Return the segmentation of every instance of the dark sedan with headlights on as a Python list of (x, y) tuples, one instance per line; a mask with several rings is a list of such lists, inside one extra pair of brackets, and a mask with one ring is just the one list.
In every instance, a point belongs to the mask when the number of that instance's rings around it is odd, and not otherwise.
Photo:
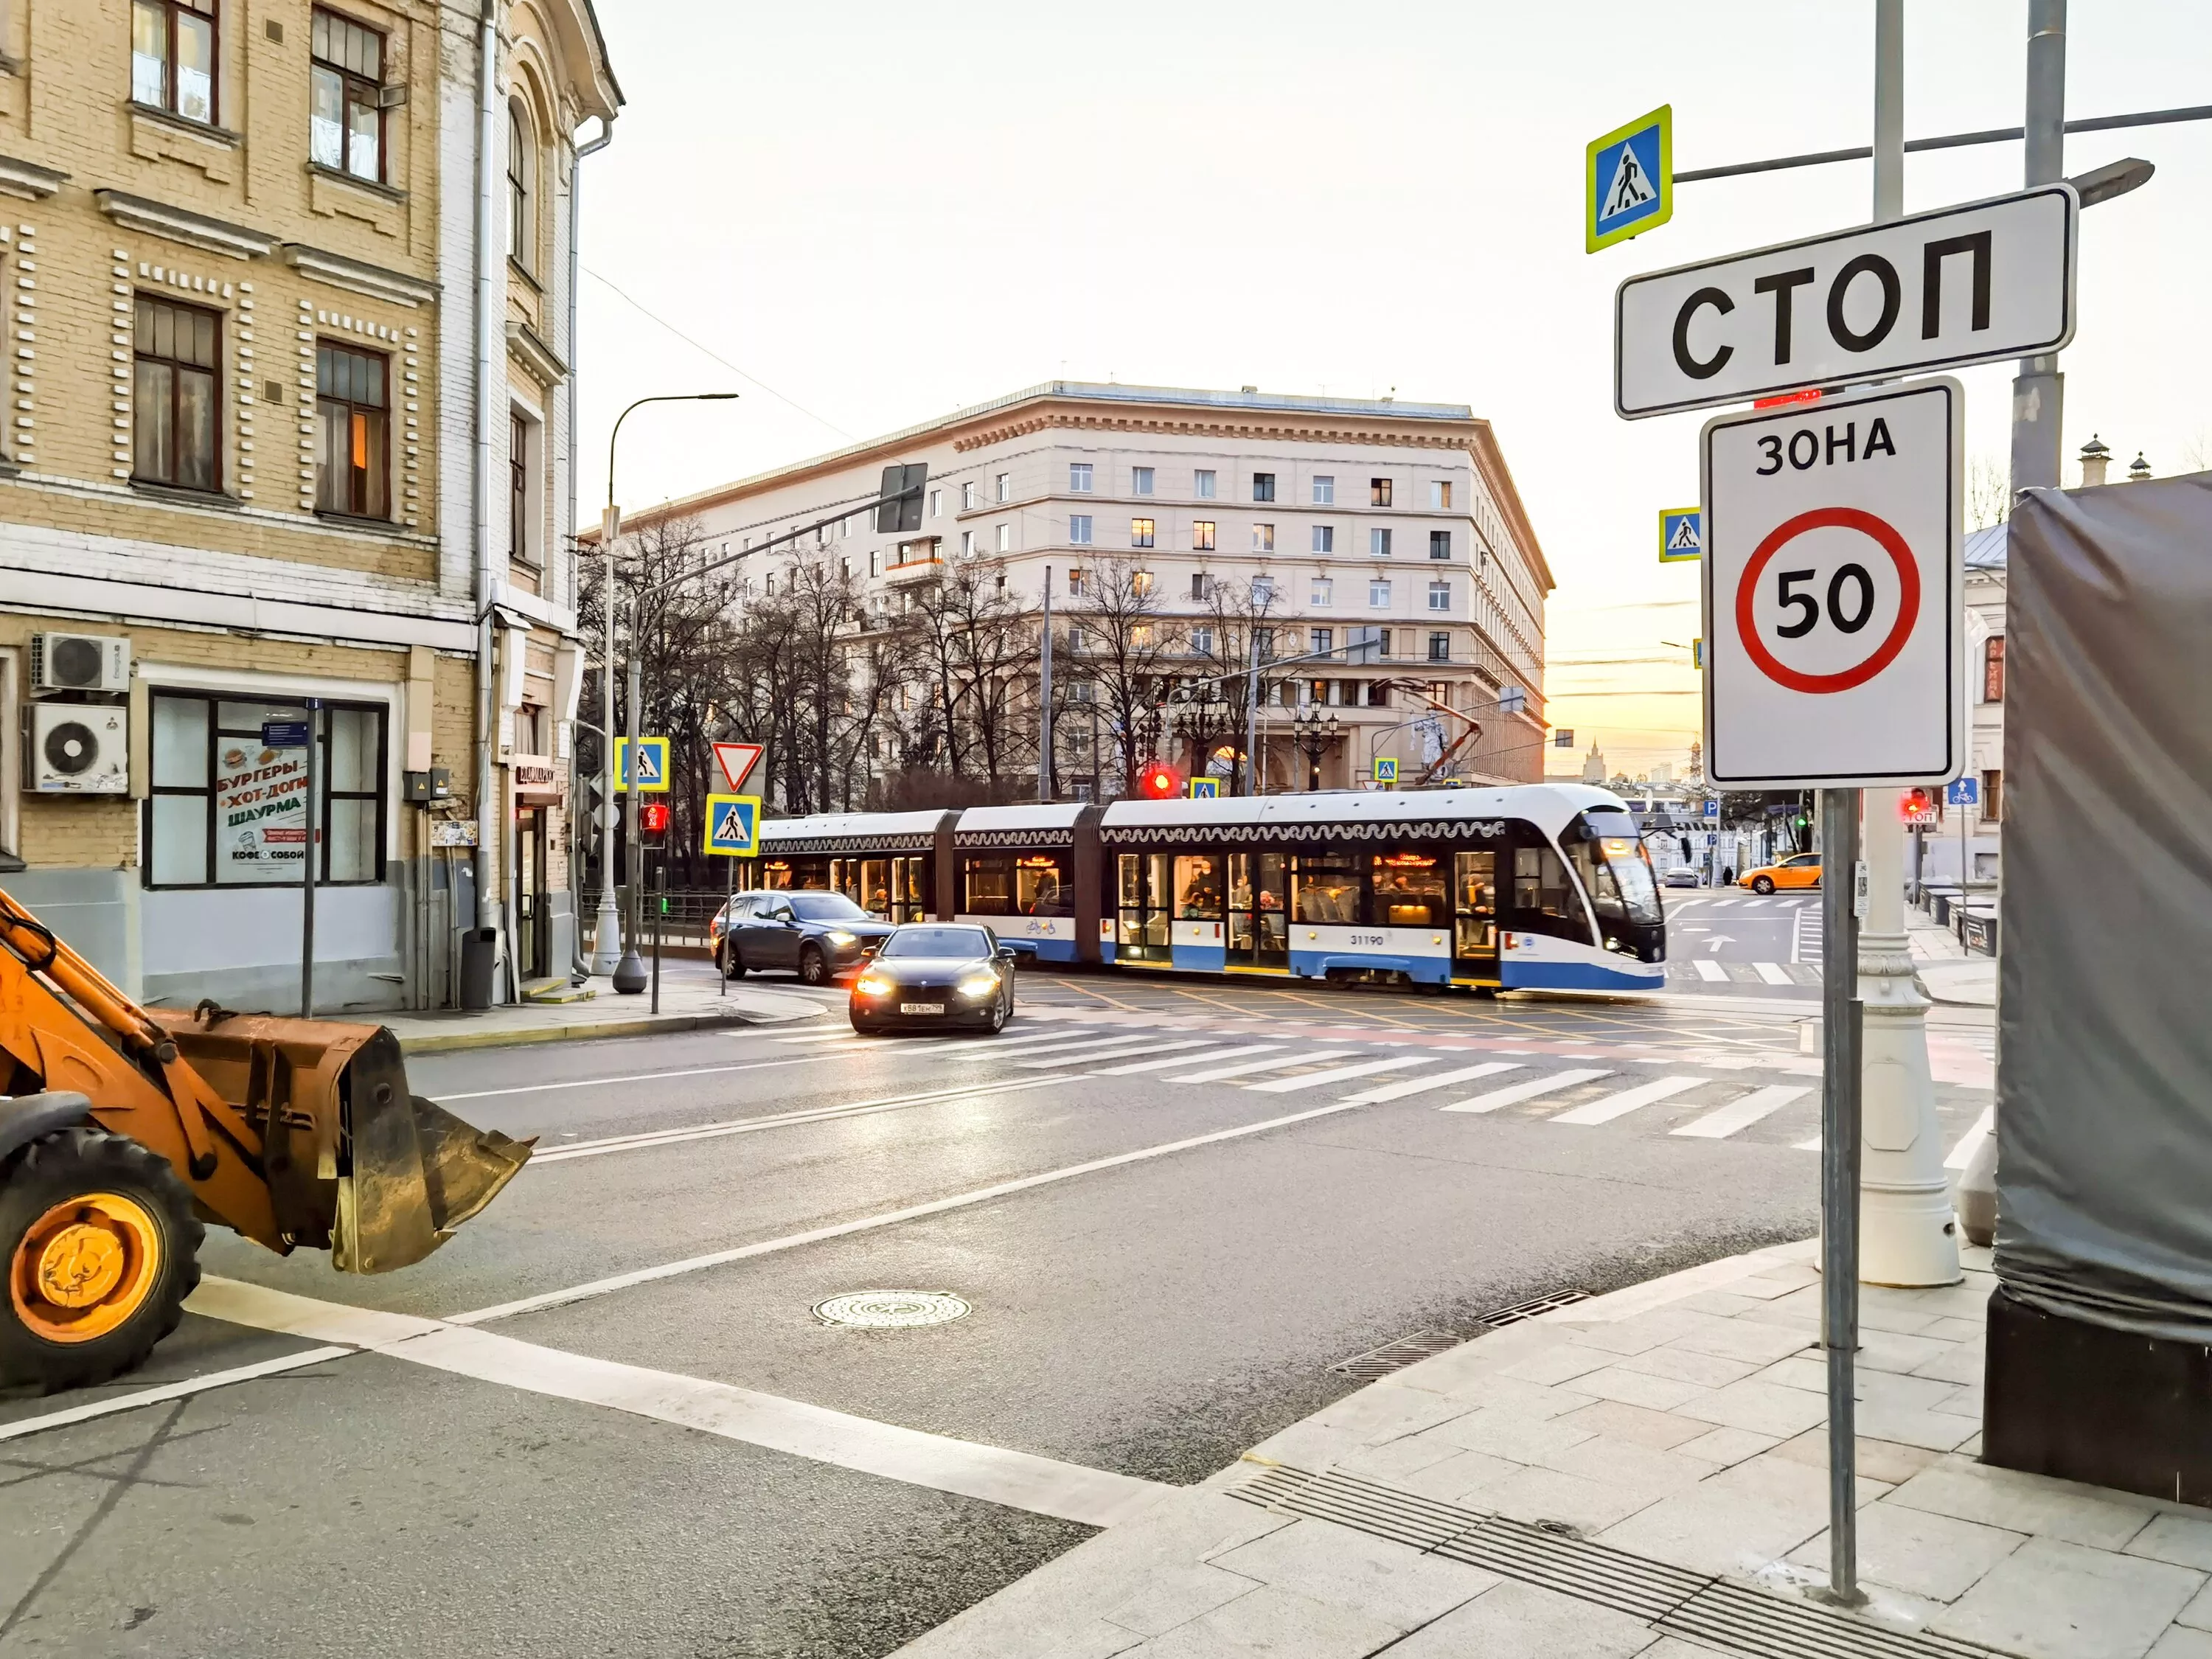
[(849, 1002), (851, 1026), (862, 1035), (901, 1030), (980, 1029), (995, 1033), (1013, 1016), (1016, 952), (983, 926), (916, 923), (899, 927), (885, 939), (854, 982)]

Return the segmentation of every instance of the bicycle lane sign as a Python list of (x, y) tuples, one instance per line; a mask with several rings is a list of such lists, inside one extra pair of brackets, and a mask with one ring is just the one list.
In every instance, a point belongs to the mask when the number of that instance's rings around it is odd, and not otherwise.
[(1945, 783), (1960, 771), (1962, 750), (1962, 392), (1956, 380), (1939, 377), (1806, 404), (1717, 416), (1703, 428), (1705, 678), (1707, 777), (1728, 787), (1865, 787)]

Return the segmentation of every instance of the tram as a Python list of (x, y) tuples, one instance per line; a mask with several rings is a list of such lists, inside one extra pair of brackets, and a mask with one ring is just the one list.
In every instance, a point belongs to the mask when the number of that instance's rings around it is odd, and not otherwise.
[(1652, 991), (1663, 986), (1664, 919), (1660, 890), (1632, 817), (1612, 793), (1575, 785), (1401, 792), (1322, 792), (1259, 798), (1060, 804), (771, 821), (763, 824), (762, 884), (836, 889), (884, 920), (951, 919), (987, 923), (1006, 941), (1045, 961), (1104, 964), (1120, 969), (1316, 978), (1389, 975), (1419, 983), (1510, 989)]

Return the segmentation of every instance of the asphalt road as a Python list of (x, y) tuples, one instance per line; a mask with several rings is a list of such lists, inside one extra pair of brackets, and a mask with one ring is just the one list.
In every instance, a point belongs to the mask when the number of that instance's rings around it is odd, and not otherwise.
[(1763, 897), (1740, 889), (1667, 890), (1664, 898), (1668, 924), (1668, 977), (1669, 992), (1817, 1001), (1820, 988), (1823, 935), (1820, 893), (1780, 893)]
[[(1000, 1039), (851, 1041), (832, 1023), (469, 1053), (416, 1061), (415, 1085), (479, 1123), (540, 1137), (541, 1158), (430, 1262), (386, 1279), (340, 1279), (320, 1258), (275, 1259), (227, 1235), (210, 1241), (204, 1307), (140, 1374), (81, 1395), (0, 1399), (0, 1655), (188, 1655), (878, 1656), (1074, 1543), (1159, 1483), (1192, 1482), (1356, 1385), (1332, 1365), (1413, 1331), (1477, 1332), (1482, 1315), (1540, 1293), (1605, 1289), (1814, 1229), (1818, 1075), (1788, 1015), (1752, 1003), (1482, 1002), (1455, 995), (1025, 974), (1020, 1016)], [(862, 1330), (817, 1316), (829, 1297), (874, 1290), (950, 1292), (971, 1310), (945, 1324)], [(1985, 1045), (1946, 1036), (1937, 1075), (1948, 1140), (1987, 1105)]]

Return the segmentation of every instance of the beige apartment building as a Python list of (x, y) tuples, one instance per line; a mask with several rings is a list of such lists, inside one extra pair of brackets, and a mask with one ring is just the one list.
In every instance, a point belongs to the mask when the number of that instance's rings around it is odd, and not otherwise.
[[(1055, 770), (1063, 795), (1117, 794), (1124, 783), (1123, 748), (1085, 682), (1099, 672), (1085, 586), (1106, 564), (1141, 575), (1172, 647), (1164, 672), (1191, 678), (1219, 669), (1218, 583), (1259, 598), (1253, 614), (1273, 665), (1259, 721), (1262, 778), (1267, 790), (1356, 787), (1395, 759), (1401, 783), (1419, 779), (1472, 722), (1480, 735), (1452, 752), (1438, 779), (1534, 781), (1543, 774), (1543, 606), (1553, 580), (1491, 427), (1465, 405), (1052, 381), (913, 428), (640, 512), (629, 525), (690, 520), (711, 550), (741, 553), (757, 591), (772, 592), (801, 562), (830, 561), (860, 589), (861, 629), (888, 620), (963, 562), (983, 562), (1032, 611), (1052, 582), (1058, 715)], [(919, 529), (883, 534), (865, 508), (817, 531), (805, 527), (877, 494), (885, 466), (921, 465), (927, 476)], [(1137, 751), (1198, 770), (1209, 758), (1177, 738), (1171, 725), (1131, 737)], [(1216, 696), (1242, 707), (1245, 688), (1233, 682)]]
[[(0, 881), (136, 994), (284, 1009), (298, 1003), (304, 860), (316, 858), (318, 1010), (432, 1006), (453, 998), (465, 930), (494, 929), (501, 996), (535, 973), (565, 971), (574, 945), (564, 866), (568, 730), (580, 674), (571, 546), (572, 252), (579, 127), (611, 123), (620, 100), (587, 0), (502, 0), (483, 8), (415, 0), (15, 0), (0, 5), (0, 265), (7, 319), (7, 410), (0, 457), (0, 721), (21, 738), (0, 744)], [(320, 747), (311, 830), (305, 748), (285, 744), (283, 723), (306, 720)]]

